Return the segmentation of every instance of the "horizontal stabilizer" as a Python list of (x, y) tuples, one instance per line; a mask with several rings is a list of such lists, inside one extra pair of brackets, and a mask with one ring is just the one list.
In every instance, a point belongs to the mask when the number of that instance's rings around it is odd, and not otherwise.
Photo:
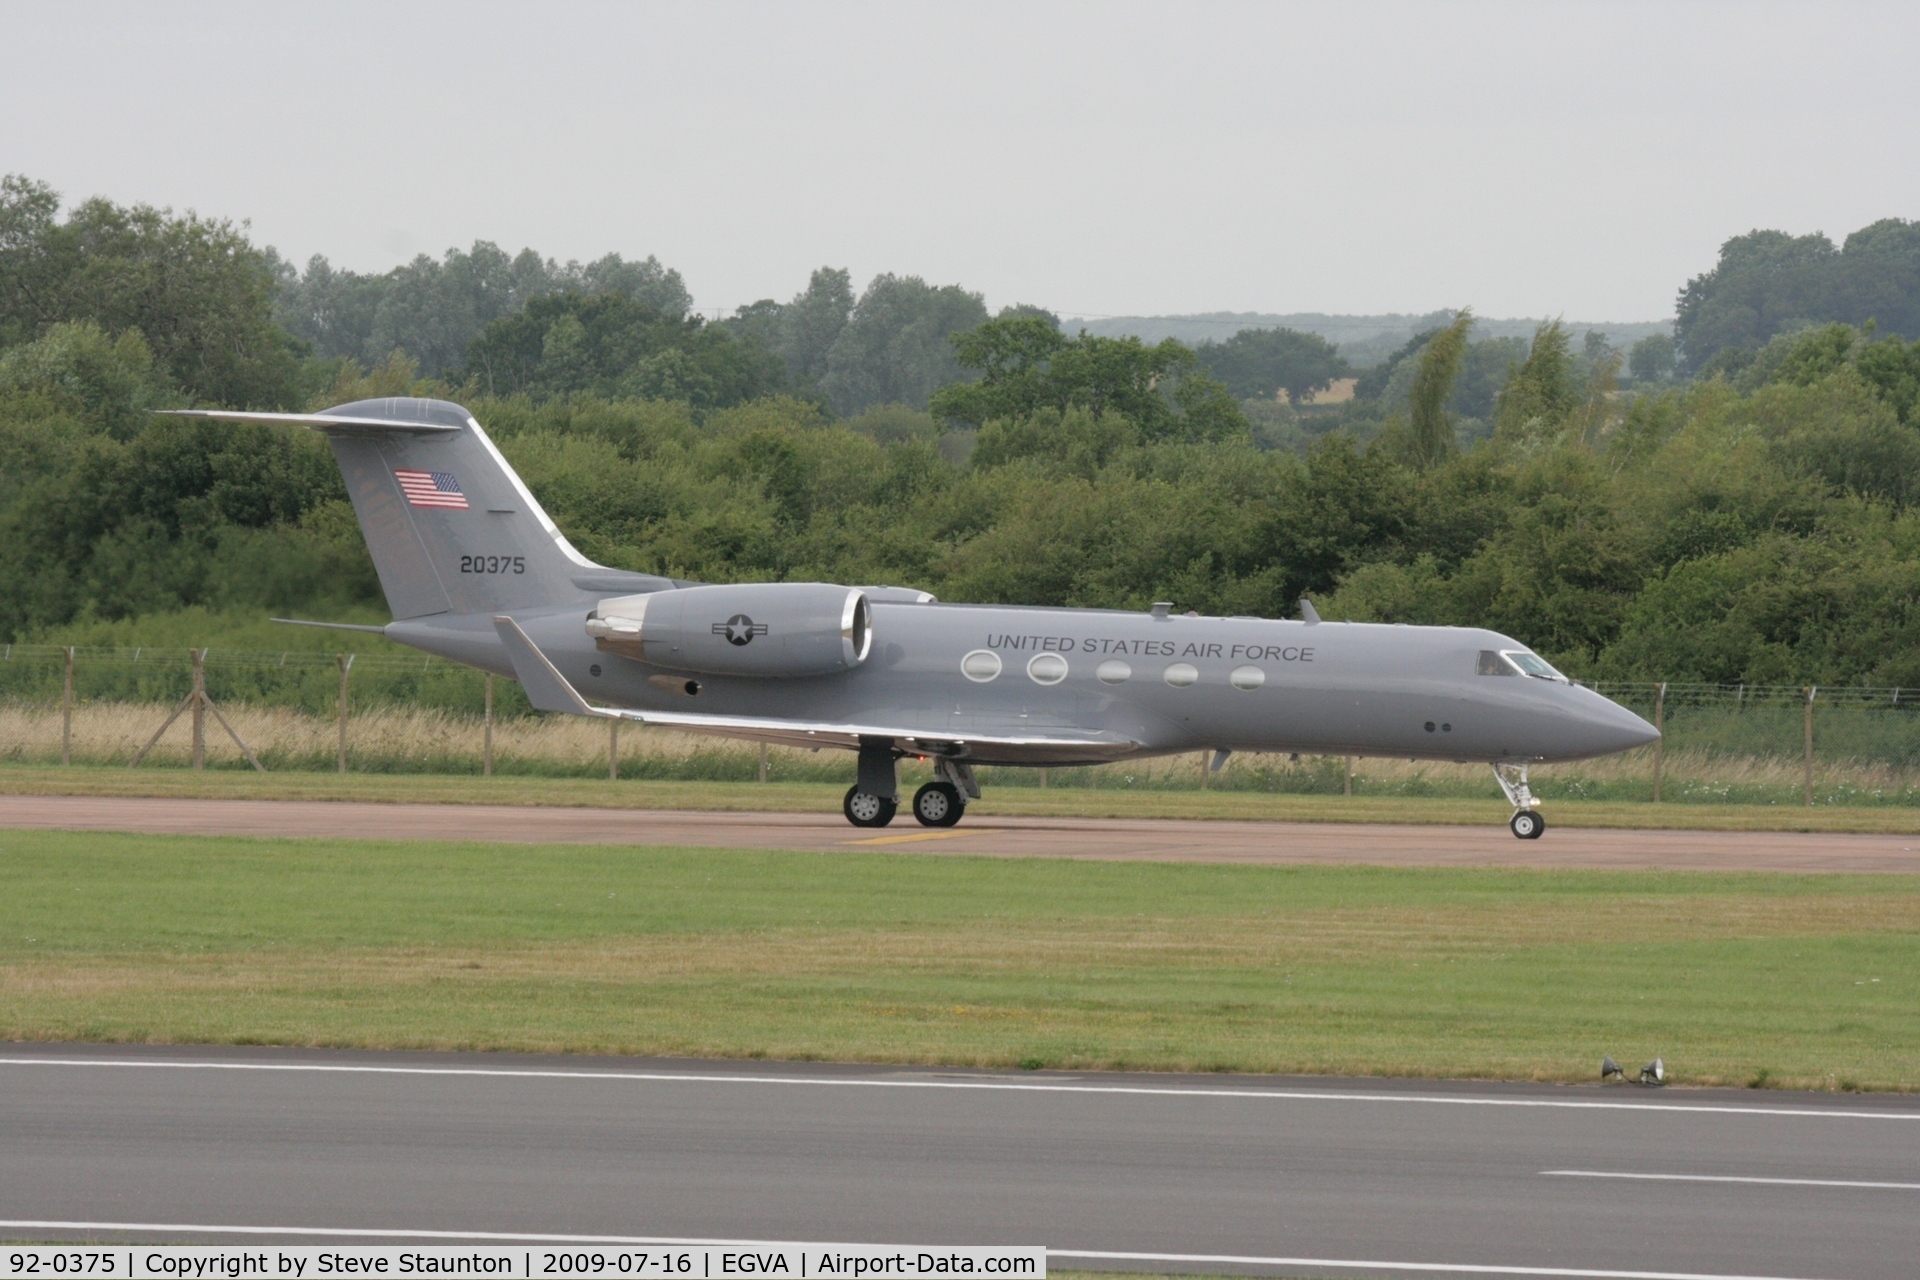
[(534, 707), (542, 711), (602, 717), (617, 714), (591, 706), (553, 665), (510, 616), (494, 615), (493, 620), (497, 632), (506, 648), (517, 679)]
[(357, 433), (369, 431), (388, 431), (406, 433), (442, 433), (463, 431), (463, 425), (328, 414), (306, 414), (196, 409), (156, 411), (165, 415), (239, 422), (297, 425), (329, 433)]
[(296, 625), (379, 634), (384, 635), (387, 628), (383, 625), (356, 624), (280, 618), (270, 618), (269, 621), (280, 624)]

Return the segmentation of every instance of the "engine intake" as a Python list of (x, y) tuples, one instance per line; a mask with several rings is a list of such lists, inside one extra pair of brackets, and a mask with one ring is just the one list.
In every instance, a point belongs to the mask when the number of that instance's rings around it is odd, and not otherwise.
[(586, 630), (601, 651), (676, 670), (755, 677), (793, 677), (825, 675), (853, 669), (865, 661), (871, 646), (871, 616), (867, 596), (859, 589), (821, 583), (773, 583), (689, 587), (603, 600), (587, 620)]

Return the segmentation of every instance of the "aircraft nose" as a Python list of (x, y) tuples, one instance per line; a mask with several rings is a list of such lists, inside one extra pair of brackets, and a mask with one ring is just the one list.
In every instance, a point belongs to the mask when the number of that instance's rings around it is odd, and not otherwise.
[(1609, 700), (1605, 700), (1604, 715), (1600, 717), (1599, 732), (1607, 744), (1603, 749), (1608, 752), (1624, 751), (1650, 744), (1660, 738), (1660, 731), (1637, 714)]

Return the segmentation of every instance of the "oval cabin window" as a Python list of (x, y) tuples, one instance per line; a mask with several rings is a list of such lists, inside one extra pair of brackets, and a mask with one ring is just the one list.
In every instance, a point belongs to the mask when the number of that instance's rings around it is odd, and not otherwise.
[(1034, 656), (1027, 665), (1027, 673), (1035, 683), (1043, 685), (1053, 685), (1059, 683), (1066, 678), (1069, 669), (1066, 660), (1056, 653), (1042, 653)]
[(1197, 668), (1187, 663), (1174, 663), (1165, 668), (1164, 679), (1168, 685), (1178, 688), (1189, 687), (1197, 682), (1199, 675)]
[(1234, 688), (1242, 690), (1253, 690), (1263, 686), (1266, 677), (1264, 670), (1258, 666), (1246, 665), (1234, 669), (1230, 674), (1229, 681)]
[(999, 655), (989, 650), (974, 650), (965, 655), (961, 664), (962, 673), (970, 680), (977, 683), (989, 682), (997, 678), (1002, 670), (1002, 662)]
[(1133, 675), (1129, 663), (1115, 659), (1111, 659), (1101, 663), (1096, 672), (1097, 677), (1102, 683), (1117, 684), (1127, 681)]

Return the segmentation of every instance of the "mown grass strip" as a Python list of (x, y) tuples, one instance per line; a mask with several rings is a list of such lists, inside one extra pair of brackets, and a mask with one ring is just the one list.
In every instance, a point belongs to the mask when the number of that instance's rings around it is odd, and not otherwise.
[[(0, 766), (0, 794), (367, 801), (769, 812), (839, 812), (843, 784), (599, 780), (425, 775), (272, 774), (162, 769)], [(1194, 791), (1144, 790), (993, 788), (969, 812), (969, 822), (1012, 816), (1210, 819), (1417, 825), (1500, 825), (1509, 812), (1500, 801), (1410, 797), (1357, 797)], [(1545, 810), (1555, 826), (1624, 829), (1785, 831), (1920, 834), (1920, 809), (1637, 803), (1569, 800), (1552, 802)]]
[(1920, 877), (1168, 865), (682, 849), (267, 840), (4, 831), (0, 848), (0, 1038), (497, 1049), (1052, 1067), (1259, 1071), (1574, 1080), (1592, 1077), (1606, 1052), (1632, 1067), (1660, 1053), (1679, 1082), (1920, 1088)]

